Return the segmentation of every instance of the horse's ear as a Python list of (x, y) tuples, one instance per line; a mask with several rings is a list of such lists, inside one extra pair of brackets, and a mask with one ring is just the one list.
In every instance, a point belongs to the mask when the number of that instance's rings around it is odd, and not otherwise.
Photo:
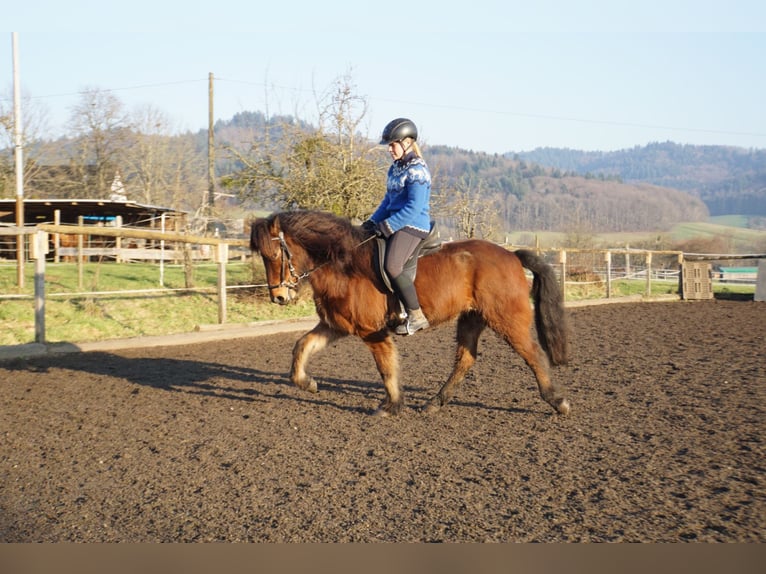
[(253, 252), (258, 252), (263, 253), (263, 248), (271, 243), (272, 238), (278, 236), (281, 229), (280, 226), (279, 218), (275, 216), (271, 216), (267, 218), (257, 218), (253, 220), (251, 224), (250, 247)]

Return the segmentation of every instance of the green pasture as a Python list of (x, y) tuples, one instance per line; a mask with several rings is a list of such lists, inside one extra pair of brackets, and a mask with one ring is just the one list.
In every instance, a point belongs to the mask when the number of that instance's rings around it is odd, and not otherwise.
[[(81, 342), (150, 335), (161, 335), (194, 331), (198, 326), (218, 324), (217, 264), (197, 263), (191, 268), (168, 264), (103, 262), (84, 264), (81, 270), (73, 263), (47, 263), (45, 277), (46, 307), (46, 338), (48, 342)], [(651, 249), (668, 249), (668, 242), (711, 236), (725, 236), (731, 245), (747, 253), (766, 251), (766, 231), (746, 228), (749, 219), (744, 216), (727, 216), (704, 222), (679, 224), (665, 234), (651, 233), (596, 234), (585, 238), (595, 248), (641, 247)], [(234, 324), (306, 316), (315, 313), (310, 295), (307, 291), (292, 305), (284, 307), (271, 304), (266, 293), (262, 267), (248, 262), (231, 262), (226, 266), (227, 286), (227, 322)], [(11, 261), (0, 264), (0, 345), (16, 345), (34, 341), (34, 262), (25, 263), (24, 289), (18, 290), (16, 264)], [(523, 231), (508, 234), (507, 241), (514, 245), (534, 246), (536, 241), (542, 249), (557, 248), (578, 237), (565, 233)], [(566, 301), (604, 298), (606, 291), (605, 285), (597, 283), (568, 283), (566, 287)], [(620, 280), (611, 282), (612, 298), (647, 294), (645, 280)], [(713, 284), (716, 298), (753, 298), (754, 285)], [(678, 294), (676, 281), (651, 281), (651, 297)]]
[(731, 227), (744, 228), (748, 228), (748, 216), (744, 215), (724, 215), (720, 216), (710, 217), (709, 221), (714, 224)]
[(505, 234), (505, 241), (515, 246), (535, 246), (537, 241), (542, 249), (556, 249), (565, 246), (600, 249), (629, 247), (656, 250), (674, 250), (676, 245), (694, 239), (724, 238), (728, 246), (727, 253), (761, 253), (766, 251), (766, 228), (755, 229), (746, 227), (751, 218), (743, 215), (731, 215), (712, 218), (707, 222), (694, 222), (680, 223), (665, 231), (604, 233), (570, 232), (552, 232), (516, 231)]
[[(686, 240), (694, 238), (723, 237), (729, 242), (735, 246), (740, 245), (753, 245), (763, 241), (766, 236), (766, 231), (739, 227), (710, 222), (692, 222), (675, 225), (670, 235), (679, 240)], [(722, 221), (736, 222), (733, 220), (724, 220)]]
[[(85, 263), (81, 275), (75, 263), (46, 264), (46, 341), (51, 342), (83, 342), (122, 338), (191, 332), (201, 325), (213, 325), (218, 323), (217, 266), (213, 264), (196, 264), (193, 270), (193, 289), (186, 289), (187, 278), (183, 266), (165, 265), (162, 274), (158, 263)], [(230, 262), (227, 266), (227, 323), (233, 324), (308, 316), (314, 313), (313, 301), (306, 289), (295, 303), (285, 307), (271, 304), (266, 293), (262, 267), (248, 262)], [(0, 264), (0, 346), (34, 342), (34, 264), (25, 264), (25, 284), (20, 293), (17, 287), (17, 270), (14, 263)], [(568, 301), (604, 298), (605, 285), (566, 283), (566, 297)], [(612, 298), (634, 295), (645, 295), (646, 281), (638, 280), (616, 280), (612, 282)], [(714, 284), (715, 297), (753, 297), (754, 285), (737, 286)], [(651, 296), (674, 295), (679, 291), (675, 281), (652, 281)]]
[[(566, 282), (566, 301), (575, 301), (605, 298), (606, 294), (606, 287), (602, 284), (595, 285), (590, 283), (582, 283)], [(755, 284), (729, 284), (713, 282), (713, 295), (719, 299), (752, 299), (755, 292)], [(611, 284), (611, 298), (628, 297), (638, 295), (646, 297), (646, 279), (627, 279), (625, 280), (613, 280)], [(677, 281), (653, 280), (650, 285), (650, 297), (660, 297), (670, 295), (678, 295), (679, 291)]]
[[(187, 290), (186, 275), (183, 266), (165, 265), (162, 274), (158, 263), (86, 263), (80, 275), (77, 265), (72, 263), (46, 264), (45, 301), (46, 342), (83, 342), (151, 335), (162, 335), (194, 331), (199, 325), (218, 324), (217, 268), (215, 264), (194, 265), (192, 288)], [(315, 312), (309, 296), (303, 296), (293, 305), (283, 307), (269, 303), (262, 270), (248, 262), (231, 262), (226, 266), (227, 284), (227, 323), (243, 323), (306, 316)], [(0, 345), (17, 345), (34, 341), (34, 263), (26, 264), (24, 287), (19, 293), (16, 267), (13, 263), (0, 265)]]

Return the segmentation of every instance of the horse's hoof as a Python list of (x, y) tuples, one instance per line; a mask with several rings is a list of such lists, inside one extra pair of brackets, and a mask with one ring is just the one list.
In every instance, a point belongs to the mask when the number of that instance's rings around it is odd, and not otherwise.
[(315, 394), (318, 392), (318, 386), (316, 382), (313, 378), (308, 378), (302, 381), (294, 381), (295, 385), (302, 390)]
[(388, 417), (400, 414), (403, 406), (401, 402), (397, 403), (383, 402), (373, 414), (374, 416), (379, 417)]
[(569, 415), (570, 411), (570, 404), (567, 399), (563, 399), (557, 404), (556, 409), (557, 413), (564, 416)]
[(437, 412), (441, 409), (440, 405), (434, 402), (429, 402), (431, 403), (428, 403), (422, 407), (421, 412), (425, 414), (433, 414)]

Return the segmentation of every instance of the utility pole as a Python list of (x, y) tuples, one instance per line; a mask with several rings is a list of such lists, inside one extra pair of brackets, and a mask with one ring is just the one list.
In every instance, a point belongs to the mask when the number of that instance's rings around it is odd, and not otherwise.
[[(13, 31), (12, 36), (13, 68), (14, 132), (15, 154), (16, 196), (16, 226), (20, 228), (24, 226), (23, 172), (23, 143), (21, 111), (20, 78), (18, 47), (18, 34)], [(17, 284), (20, 292), (24, 286), (25, 238), (21, 232), (17, 237)]]
[(215, 164), (214, 141), (214, 116), (213, 93), (214, 76), (212, 72), (209, 75), (209, 86), (208, 90), (209, 100), (208, 142), (208, 204), (211, 214), (215, 203)]

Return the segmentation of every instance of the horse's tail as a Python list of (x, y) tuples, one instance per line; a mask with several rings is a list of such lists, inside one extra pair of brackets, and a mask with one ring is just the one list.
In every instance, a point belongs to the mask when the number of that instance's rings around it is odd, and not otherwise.
[(530, 250), (517, 250), (515, 253), (524, 267), (530, 270), (533, 274), (532, 296), (534, 303), (535, 323), (539, 342), (553, 365), (561, 365), (567, 363), (569, 356), (568, 332), (562, 294), (556, 277), (553, 268), (540, 257)]

